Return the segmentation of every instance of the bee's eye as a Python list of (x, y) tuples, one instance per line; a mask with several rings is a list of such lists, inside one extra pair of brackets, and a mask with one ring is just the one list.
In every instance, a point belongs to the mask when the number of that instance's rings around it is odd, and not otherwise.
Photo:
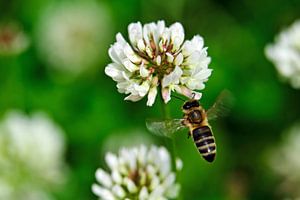
[(187, 102), (183, 105), (183, 109), (186, 109), (187, 110), (193, 107), (198, 107), (199, 106), (199, 102), (195, 100), (196, 101)]
[(185, 103), (183, 106), (183, 109), (187, 109), (185, 110), (190, 109), (190, 107), (191, 107), (189, 103)]
[(199, 102), (198, 101), (195, 101), (191, 102), (192, 106), (190, 107), (199, 107)]

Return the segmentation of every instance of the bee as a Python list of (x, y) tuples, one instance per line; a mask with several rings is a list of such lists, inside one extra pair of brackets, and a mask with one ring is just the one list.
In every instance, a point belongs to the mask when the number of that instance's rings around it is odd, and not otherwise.
[(225, 97), (228, 97), (229, 95), (228, 91), (223, 91), (219, 96), (216, 101), (211, 108), (206, 111), (200, 104), (199, 101), (193, 98), (185, 101), (182, 107), (183, 115), (183, 119), (172, 119), (160, 120), (150, 119), (146, 121), (146, 125), (149, 131), (157, 135), (161, 136), (172, 137), (174, 133), (184, 128), (189, 128), (188, 137), (192, 137), (195, 145), (199, 152), (205, 160), (211, 163), (215, 160), (217, 148), (216, 147), (216, 141), (212, 131), (212, 129), (208, 122), (208, 121), (228, 113), (229, 101), (224, 101)]

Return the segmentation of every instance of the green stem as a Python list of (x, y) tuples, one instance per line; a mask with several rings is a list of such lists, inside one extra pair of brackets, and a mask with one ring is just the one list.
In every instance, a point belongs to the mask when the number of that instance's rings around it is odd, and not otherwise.
[[(165, 142), (168, 149), (170, 149), (172, 163), (172, 167), (176, 172), (177, 175), (176, 164), (176, 154), (175, 141), (172, 137), (172, 139), (165, 138)], [(161, 95), (160, 94), (161, 100), (162, 110), (162, 114), (164, 119), (170, 119), (170, 111), (168, 105), (164, 103), (164, 101)]]
[(166, 119), (170, 119), (170, 111), (168, 105), (164, 103), (163, 99), (161, 104), (162, 106), (162, 110), (163, 118)]
[(8, 58), (1, 58), (0, 63), (0, 65), (6, 66), (7, 70), (6, 71), (7, 80), (2, 84), (5, 84), (6, 90), (7, 88), (10, 92), (8, 95), (2, 96), (5, 93), (1, 94), (1, 99), (3, 96), (5, 108), (11, 108), (9, 107), (25, 109), (24, 87), (23, 76), (23, 71), (20, 59), (20, 57), (10, 57)]
[[(177, 179), (178, 180), (179, 175), (178, 171), (179, 172), (176, 168), (176, 157), (177, 157), (175, 140), (176, 139), (172, 138), (171, 139), (165, 138), (165, 143), (167, 147), (170, 151), (171, 154), (172, 168), (175, 170)], [(170, 112), (170, 110), (167, 104), (165, 104), (163, 99), (161, 95), (160, 94), (162, 113), (164, 119), (171, 119)], [(181, 191), (178, 196), (177, 200), (182, 200), (183, 198)]]

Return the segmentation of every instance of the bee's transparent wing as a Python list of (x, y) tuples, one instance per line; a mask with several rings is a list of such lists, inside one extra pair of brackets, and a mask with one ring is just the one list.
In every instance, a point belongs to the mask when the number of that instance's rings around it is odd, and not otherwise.
[(208, 120), (213, 120), (219, 117), (224, 117), (228, 115), (232, 106), (233, 106), (234, 100), (232, 93), (227, 90), (223, 90), (217, 98), (215, 103), (214, 103), (212, 107), (207, 110), (207, 114)]
[(183, 119), (162, 119), (164, 120), (158, 119), (147, 119), (146, 122), (146, 126), (148, 130), (152, 133), (156, 135), (161, 136), (172, 138), (174, 133), (184, 128), (186, 128), (187, 127), (182, 124)]

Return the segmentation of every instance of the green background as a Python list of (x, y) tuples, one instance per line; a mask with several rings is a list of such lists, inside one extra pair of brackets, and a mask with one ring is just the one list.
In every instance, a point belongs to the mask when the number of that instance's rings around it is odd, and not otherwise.
[[(127, 39), (127, 27), (129, 23), (139, 21), (146, 23), (163, 19), (168, 26), (177, 21), (182, 23), (185, 29), (186, 39), (190, 39), (194, 35), (199, 34), (204, 37), (205, 45), (212, 60), (210, 67), (214, 71), (206, 84), (201, 102), (206, 109), (210, 106), (221, 91), (226, 88), (231, 91), (235, 99), (235, 103), (229, 115), (211, 123), (217, 141), (218, 153), (216, 161), (212, 164), (208, 164), (200, 157), (191, 140), (187, 140), (185, 132), (179, 133), (175, 138), (177, 154), (183, 159), (184, 167), (178, 178), (182, 187), (181, 199), (207, 199), (211, 200), (224, 199), (280, 199), (281, 195), (276, 192), (281, 178), (274, 175), (266, 163), (267, 157), (265, 153), (269, 149), (280, 145), (282, 132), (299, 119), (299, 104), (300, 92), (291, 88), (289, 84), (281, 82), (274, 67), (266, 58), (264, 54), (265, 45), (273, 41), (275, 36), (282, 28), (287, 26), (300, 17), (300, 1), (292, 0), (245, 0), (241, 1), (235, 0), (226, 1), (222, 0), (189, 0), (162, 1), (158, 0), (108, 0), (102, 2), (111, 16), (110, 24), (112, 32), (108, 39), (107, 44), (115, 43), (115, 34), (120, 31)], [(29, 49), (20, 55), (0, 57), (0, 113), (2, 117), (9, 109), (19, 109), (29, 113), (38, 110), (46, 111), (64, 130), (67, 136), (67, 148), (66, 159), (71, 171), (70, 181), (56, 193), (57, 199), (96, 199), (91, 190), (91, 184), (95, 182), (94, 173), (98, 166), (105, 167), (103, 157), (107, 148), (114, 150), (123, 144), (122, 141), (128, 139), (130, 130), (142, 130), (152, 141), (145, 142), (165, 145), (164, 140), (145, 131), (145, 118), (162, 116), (159, 98), (153, 107), (146, 107), (146, 99), (136, 102), (129, 102), (122, 100), (125, 96), (117, 92), (115, 82), (104, 74), (104, 67), (111, 61), (107, 53), (109, 45), (99, 51), (100, 64), (97, 65), (96, 73), (85, 74), (68, 81), (57, 81), (49, 71), (47, 64), (38, 55), (34, 37), (36, 25), (43, 9), (55, 1), (22, 0), (2, 0), (0, 6), (0, 20), (17, 20), (32, 40)], [(180, 108), (182, 102), (173, 98), (169, 105), (173, 117), (178, 118), (182, 115)], [(111, 135), (115, 135), (110, 144), (105, 146), (107, 140)]]

